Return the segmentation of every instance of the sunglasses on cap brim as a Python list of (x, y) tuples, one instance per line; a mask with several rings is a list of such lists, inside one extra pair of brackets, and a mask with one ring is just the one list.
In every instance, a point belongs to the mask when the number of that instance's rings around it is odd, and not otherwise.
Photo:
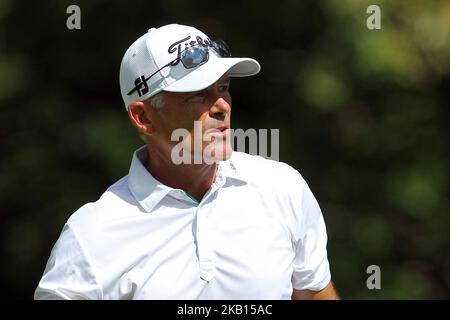
[(211, 46), (206, 46), (201, 44), (197, 44), (189, 47), (184, 50), (180, 53), (178, 57), (166, 64), (157, 70), (149, 76), (145, 78), (141, 81), (131, 90), (127, 94), (128, 96), (132, 94), (151, 78), (163, 69), (167, 67), (177, 65), (180, 61), (186, 69), (192, 69), (204, 64), (209, 60), (209, 49), (213, 50), (217, 54), (222, 58), (231, 57), (230, 49), (226, 43), (222, 40), (217, 40), (212, 42)]

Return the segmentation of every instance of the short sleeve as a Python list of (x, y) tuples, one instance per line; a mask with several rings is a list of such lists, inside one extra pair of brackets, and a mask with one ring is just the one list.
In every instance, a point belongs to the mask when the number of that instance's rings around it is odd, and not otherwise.
[(76, 236), (67, 223), (63, 229), (59, 238), (52, 250), (43, 275), (39, 283), (34, 296), (35, 300), (58, 300), (62, 299), (69, 300), (101, 299), (101, 289), (97, 282), (93, 269)]
[(304, 184), (301, 206), (300, 233), (298, 241), (296, 243), (294, 265), (292, 280), (293, 288), (300, 290), (307, 290), (320, 291), (331, 281), (331, 276), (327, 254), (327, 234), (324, 219), (321, 210), (317, 201), (306, 183)]

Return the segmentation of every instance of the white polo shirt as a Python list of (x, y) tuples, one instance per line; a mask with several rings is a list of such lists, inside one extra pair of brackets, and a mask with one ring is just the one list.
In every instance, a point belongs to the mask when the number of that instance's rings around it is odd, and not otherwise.
[(286, 164), (234, 151), (230, 160), (221, 162), (213, 185), (199, 203), (182, 190), (170, 188), (156, 180), (143, 166), (148, 155), (144, 146), (134, 153), (129, 174), (114, 184), (95, 202), (84, 205), (70, 217), (52, 251), (42, 278), (35, 292), (35, 299), (290, 299), (293, 288), (299, 289), (322, 290), (331, 280), (326, 248), (327, 238), (325, 225), (318, 203), (298, 171)]

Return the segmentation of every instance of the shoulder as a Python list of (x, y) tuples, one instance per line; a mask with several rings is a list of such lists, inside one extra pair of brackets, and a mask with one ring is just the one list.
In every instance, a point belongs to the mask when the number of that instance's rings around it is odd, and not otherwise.
[(84, 205), (74, 212), (67, 221), (67, 223), (76, 234), (92, 234), (99, 231), (99, 228), (109, 220), (115, 219), (126, 211), (125, 209), (131, 206), (135, 206), (134, 199), (128, 187), (128, 175), (119, 180), (108, 188), (100, 197), (97, 201), (91, 202)]
[(285, 163), (243, 153), (239, 152), (234, 152), (229, 162), (234, 165), (238, 173), (261, 198), (260, 199), (273, 215), (277, 215), (288, 228), (295, 239), (299, 239), (303, 232), (303, 227), (307, 222), (312, 213), (315, 215), (320, 213), (320, 209), (307, 183), (298, 170)]
[(230, 160), (233, 165), (235, 165), (237, 171), (248, 181), (260, 185), (272, 185), (276, 184), (278, 186), (283, 185), (289, 187), (301, 187), (306, 183), (299, 171), (286, 163), (264, 158), (260, 156), (251, 155), (246, 153), (234, 151)]

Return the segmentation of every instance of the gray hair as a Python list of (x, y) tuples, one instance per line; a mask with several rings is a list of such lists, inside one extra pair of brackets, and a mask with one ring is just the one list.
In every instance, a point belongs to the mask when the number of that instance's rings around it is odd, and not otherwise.
[(152, 97), (146, 100), (146, 102), (148, 102), (152, 105), (155, 110), (160, 111), (164, 108), (165, 101), (164, 100), (164, 92), (162, 91)]

